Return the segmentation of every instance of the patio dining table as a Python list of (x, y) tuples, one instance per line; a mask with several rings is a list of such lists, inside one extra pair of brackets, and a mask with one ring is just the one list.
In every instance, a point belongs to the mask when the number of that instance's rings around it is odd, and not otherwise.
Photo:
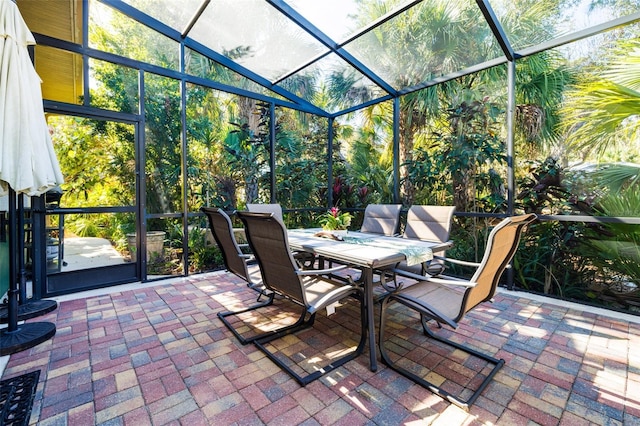
[(317, 236), (321, 229), (288, 229), (288, 237), (290, 248), (294, 250), (307, 252), (331, 261), (342, 263), (359, 269), (363, 272), (361, 278), (365, 291), (365, 299), (367, 319), (371, 371), (377, 371), (377, 359), (374, 316), (373, 278), (374, 271), (395, 265), (399, 262), (404, 261), (411, 265), (427, 261), (433, 259), (433, 252), (444, 251), (452, 246), (452, 242), (434, 242), (349, 231), (346, 236), (336, 239)]

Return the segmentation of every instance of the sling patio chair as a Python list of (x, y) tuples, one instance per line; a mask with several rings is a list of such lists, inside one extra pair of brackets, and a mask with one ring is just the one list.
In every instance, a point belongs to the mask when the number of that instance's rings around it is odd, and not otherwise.
[[(406, 224), (403, 234), (403, 238), (443, 242), (448, 241), (452, 222), (453, 215), (455, 211), (455, 206), (419, 205), (412, 205), (408, 211)], [(441, 258), (436, 258), (431, 261), (420, 264), (413, 268), (402, 261), (398, 268), (423, 275), (427, 274), (432, 275), (437, 275), (443, 272), (445, 268), (445, 263)]]
[[(444, 242), (448, 242), (453, 215), (455, 211), (455, 206), (419, 205), (412, 205), (407, 212), (407, 218), (404, 231), (402, 237), (408, 239), (413, 239), (425, 241)], [(401, 262), (395, 266), (395, 270), (401, 275), (405, 271), (412, 274), (423, 275), (438, 275), (445, 271), (445, 263), (441, 257), (445, 255), (443, 252), (440, 256), (432, 260), (415, 265), (408, 266), (406, 261)], [(396, 274), (381, 274), (381, 283), (385, 289), (392, 291), (398, 286)], [(393, 281), (392, 285), (389, 284), (388, 277), (390, 275)]]
[[(433, 392), (466, 410), (470, 407), (503, 365), (505, 361), (480, 352), (472, 348), (445, 338), (434, 333), (428, 324), (428, 320), (435, 320), (440, 328), (443, 322), (455, 330), (465, 314), (483, 302), (490, 301), (494, 295), (501, 276), (516, 252), (523, 229), (537, 217), (534, 213), (505, 218), (490, 232), (482, 261), (478, 263), (446, 259), (446, 261), (477, 268), (473, 276), (468, 280), (444, 276), (432, 277), (405, 288), (387, 294), (382, 300), (379, 333), (379, 346), (383, 362), (401, 374)], [(394, 301), (420, 314), (422, 328), (425, 335), (483, 360), (494, 367), (487, 374), (484, 368), (475, 375), (479, 376), (486, 375), (475, 391), (466, 388), (466, 384), (457, 384), (471, 394), (466, 400), (459, 395), (454, 395), (443, 388), (446, 382), (439, 386), (429, 381), (418, 372), (424, 369), (420, 364), (415, 368), (408, 367), (414, 362), (395, 354), (395, 362), (385, 348), (385, 331), (387, 327), (388, 307)], [(458, 369), (463, 370), (471, 367), (473, 363), (466, 361)], [(404, 352), (410, 352), (411, 348), (403, 347)], [(408, 318), (403, 315), (396, 315), (395, 318)], [(432, 371), (437, 371), (438, 366), (433, 365)]]
[(273, 213), (274, 217), (283, 222), (284, 222), (282, 206), (278, 203), (269, 203), (265, 204), (261, 203), (246, 203), (246, 209), (251, 212), (268, 213)]
[[(270, 203), (265, 204), (259, 203), (248, 203), (246, 205), (247, 211), (251, 212), (266, 213), (272, 213), (275, 218), (279, 220), (284, 224), (283, 211), (281, 205), (278, 203)], [(306, 269), (312, 268), (316, 261), (316, 258), (311, 253), (301, 252), (294, 252), (294, 257), (298, 263)]]
[(378, 234), (389, 236), (398, 235), (400, 222), (401, 204), (369, 204), (365, 209), (363, 222), (359, 232)]
[[(261, 338), (254, 340), (254, 344), (270, 359), (290, 375), (303, 386), (359, 356), (364, 350), (366, 338), (366, 320), (363, 290), (352, 281), (346, 282), (329, 278), (332, 274), (347, 267), (343, 265), (325, 270), (301, 270), (294, 259), (289, 246), (286, 228), (271, 213), (236, 212), (244, 224), (249, 244), (260, 266), (264, 285), (271, 291), (286, 298), (300, 309), (300, 316), (294, 324), (279, 329)], [(360, 341), (355, 349), (336, 359), (329, 356), (330, 362), (322, 367), (317, 367), (313, 361), (320, 355), (305, 353), (300, 356), (312, 364), (305, 367), (296, 366), (304, 372), (300, 374), (290, 365), (291, 361), (269, 350), (270, 342), (312, 326), (318, 311), (349, 297), (354, 296), (360, 300)]]
[[(252, 341), (255, 337), (246, 339), (227, 321), (226, 317), (249, 311), (254, 309), (272, 304), (274, 297), (274, 293), (267, 290), (263, 284), (259, 266), (253, 255), (243, 253), (234, 236), (233, 226), (230, 218), (222, 209), (216, 208), (202, 207), (201, 211), (205, 213), (208, 218), (211, 231), (216, 242), (222, 254), (225, 267), (228, 271), (243, 279), (247, 284), (249, 288), (258, 292), (258, 303), (239, 310), (219, 312), (218, 316), (229, 330), (239, 339), (242, 344), (246, 344)], [(265, 301), (259, 302), (262, 296), (266, 297)]]
[(403, 235), (404, 238), (444, 242), (449, 239), (452, 218), (455, 211), (455, 206), (421, 205), (414, 205), (409, 208), (407, 215), (407, 219)]

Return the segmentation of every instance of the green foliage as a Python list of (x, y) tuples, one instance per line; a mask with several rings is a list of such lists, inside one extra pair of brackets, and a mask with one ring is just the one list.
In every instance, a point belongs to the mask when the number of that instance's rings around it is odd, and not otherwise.
[(526, 175), (519, 180), (518, 187), (520, 191), (516, 198), (520, 207), (525, 213), (548, 214), (557, 214), (561, 212), (566, 212), (571, 194), (563, 185), (561, 181), (562, 168), (554, 158), (548, 158), (541, 164), (535, 161), (527, 161), (529, 175)]
[(93, 60), (93, 78), (100, 83), (96, 88), (91, 88), (90, 97), (92, 106), (105, 109), (124, 112), (137, 113), (139, 106), (139, 99), (138, 88), (139, 84), (137, 71), (133, 69), (103, 61)]
[(98, 236), (99, 232), (99, 228), (92, 218), (87, 215), (75, 215), (75, 217), (69, 217), (67, 228), (76, 235), (80, 237), (94, 237)]
[(221, 251), (215, 246), (209, 246), (207, 247), (198, 247), (190, 251), (190, 256), (189, 260), (190, 264), (190, 273), (193, 273), (224, 269), (224, 262)]
[(323, 205), (326, 201), (318, 197), (318, 188), (326, 187), (327, 177), (327, 149), (326, 136), (328, 129), (327, 120), (321, 117), (306, 115), (296, 115), (292, 110), (276, 109), (276, 190), (277, 198), (285, 208), (304, 208)]
[[(189, 268), (189, 273), (217, 270), (223, 267), (223, 263), (222, 255), (218, 247), (206, 241), (206, 227), (202, 227), (198, 225), (189, 226), (187, 245), (187, 252)], [(182, 267), (183, 243), (184, 235), (182, 223), (178, 221), (168, 221), (166, 225), (168, 233), (167, 238), (168, 244), (162, 259), (156, 259), (152, 262), (155, 273), (174, 274), (180, 274), (184, 273)]]
[(559, 138), (560, 107), (564, 98), (566, 87), (573, 81), (574, 77), (565, 64), (557, 51), (546, 51), (517, 62), (517, 85), (515, 139), (518, 150), (524, 158), (536, 158), (540, 148), (549, 148)]
[(351, 224), (352, 218), (353, 220), (353, 215), (348, 212), (342, 212), (336, 207), (332, 207), (328, 212), (320, 216), (318, 221), (322, 227), (326, 230), (346, 230)]
[(437, 203), (445, 201), (440, 194), (447, 193), (453, 194), (453, 203), (458, 211), (484, 211), (488, 212), (503, 211), (506, 202), (503, 178), (498, 171), (503, 167), (506, 162), (503, 143), (498, 136), (499, 116), (503, 113), (495, 104), (484, 101), (463, 102), (448, 109), (446, 115), (442, 117), (443, 123), (442, 130), (435, 132), (415, 149), (414, 159), (406, 164), (409, 172), (407, 178), (416, 186), (419, 196), (415, 198), (421, 203)]
[(180, 96), (179, 83), (175, 80), (157, 76), (148, 76), (145, 80), (146, 91), (145, 106), (146, 131), (145, 148), (146, 163), (145, 168), (147, 206), (148, 212), (155, 213), (175, 212), (181, 210), (181, 182), (182, 172), (181, 161), (182, 157), (181, 140), (180, 109)]
[[(596, 224), (588, 228), (585, 233), (582, 254), (609, 278), (598, 282), (599, 286), (592, 286), (591, 293), (598, 295), (603, 292), (609, 294), (623, 293), (615, 298), (617, 303), (625, 303), (626, 298), (624, 294), (628, 289), (620, 287), (622, 283), (631, 282), (637, 286), (640, 282), (640, 225), (613, 222)], [(624, 189), (617, 191), (611, 191), (602, 197), (594, 207), (594, 214), (611, 217), (640, 217), (640, 186), (632, 185)]]
[(364, 129), (358, 133), (359, 138), (352, 143), (349, 152), (349, 162), (341, 171), (344, 180), (352, 182), (351, 187), (342, 185), (341, 189), (350, 188), (349, 193), (336, 197), (336, 190), (334, 182), (334, 205), (362, 207), (369, 203), (382, 202), (391, 202), (393, 198), (393, 163), (387, 159), (385, 149), (376, 143), (375, 136), (372, 129)]
[[(637, 161), (639, 134), (638, 108), (640, 104), (640, 42), (636, 35), (634, 39), (617, 41), (613, 49), (607, 49), (602, 56), (602, 62), (590, 64), (580, 78), (567, 94), (567, 100), (563, 109), (565, 116), (563, 129), (571, 134), (570, 147), (580, 153), (583, 158), (610, 161), (609, 163), (587, 164), (581, 174), (574, 174), (571, 191), (590, 207), (589, 213), (597, 216), (614, 217), (639, 217), (640, 193), (638, 189), (639, 169), (637, 165), (620, 161)], [(637, 286), (640, 281), (639, 254), (640, 226), (616, 222), (595, 223), (586, 227), (581, 239), (580, 253), (598, 273), (589, 283), (586, 294), (602, 303), (610, 303), (626, 309), (638, 305), (638, 296), (629, 290), (625, 283), (632, 282)]]
[(225, 108), (225, 103), (229, 101), (229, 97), (218, 92), (195, 85), (188, 85), (187, 92), (187, 186), (187, 201), (189, 211), (196, 212), (203, 206), (216, 206), (229, 210), (233, 210), (237, 204), (236, 193), (236, 177), (230, 174), (222, 142), (225, 138), (229, 130)]
[[(640, 226), (617, 222), (589, 223), (543, 222), (529, 230), (526, 235), (527, 242), (518, 252), (515, 259), (518, 285), (532, 291), (628, 309), (638, 305), (637, 295), (625, 285), (629, 282), (637, 282), (640, 277)], [(614, 164), (590, 171), (567, 173), (552, 159), (547, 159), (544, 163), (531, 168), (532, 176), (522, 180), (519, 186), (521, 191), (518, 197), (524, 210), (545, 214), (565, 214), (576, 212), (589, 215), (609, 217), (640, 217), (640, 190), (634, 182), (639, 168), (624, 165), (619, 169)]]
[[(640, 185), (640, 164), (635, 164), (605, 163), (599, 165), (593, 173), (593, 177), (595, 185), (601, 188), (608, 187), (611, 194), (620, 194), (624, 193), (628, 190), (632, 191)], [(631, 205), (629, 209), (614, 205), (606, 210), (615, 212), (621, 216), (640, 216), (637, 209), (638, 205)], [(615, 202), (616, 198), (611, 198), (609, 202)], [(631, 198), (634, 192), (630, 192)], [(622, 201), (621, 197), (616, 200)]]
[(578, 223), (554, 222), (542, 222), (529, 227), (514, 258), (516, 285), (522, 288), (535, 292), (554, 295), (564, 298), (586, 300), (585, 289), (593, 279), (597, 271), (591, 266), (589, 261), (582, 254), (581, 240), (585, 228), (584, 224)]
[(248, 122), (231, 122), (232, 129), (227, 135), (224, 142), (224, 146), (227, 156), (227, 164), (238, 176), (243, 181), (245, 192), (245, 203), (251, 203), (258, 199), (259, 179), (265, 179), (265, 169), (268, 169), (269, 154), (268, 105), (260, 105), (256, 113), (259, 118), (257, 129), (252, 129)]
[(634, 184), (627, 188), (616, 191), (612, 190), (606, 195), (600, 199), (594, 209), (604, 216), (615, 217), (640, 217), (640, 185)]
[(208, 244), (205, 237), (206, 233), (206, 229), (201, 228), (191, 228), (189, 231), (189, 239), (188, 243), (189, 253), (189, 260), (190, 273), (214, 270), (222, 268), (224, 264), (221, 252), (217, 246), (213, 244)]
[(109, 205), (133, 205), (135, 201), (134, 157), (133, 126), (120, 123), (74, 117), (53, 116), (48, 120), (54, 131), (56, 153), (65, 177), (65, 182), (62, 186), (64, 193), (64, 201), (67, 206), (86, 207)]
[(584, 73), (581, 78), (567, 94), (567, 101), (563, 110), (565, 117), (563, 124), (565, 129), (571, 132), (571, 144), (574, 149), (589, 152), (593, 151), (603, 156), (610, 148), (627, 147), (632, 143), (637, 149), (640, 138), (640, 122), (638, 113), (640, 102), (640, 39), (636, 38), (632, 40), (621, 40), (614, 50), (607, 52), (607, 57), (611, 58), (610, 63), (603, 72), (602, 66), (597, 65), (592, 68), (590, 73)]

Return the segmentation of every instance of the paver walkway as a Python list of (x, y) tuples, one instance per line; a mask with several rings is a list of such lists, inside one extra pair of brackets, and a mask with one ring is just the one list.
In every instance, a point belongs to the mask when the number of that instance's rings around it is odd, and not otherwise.
[[(497, 425), (640, 425), (640, 324), (569, 307), (535, 301), (507, 292), (498, 293), (495, 303), (482, 305), (467, 316), (454, 336), (505, 359), (506, 364), (467, 413), (381, 365), (375, 374), (368, 369), (368, 357), (364, 355), (310, 385), (301, 387), (252, 345), (241, 346), (215, 315), (255, 296), (238, 278), (226, 273), (214, 273), (103, 295), (61, 302), (57, 310), (35, 320), (55, 322), (58, 331), (54, 338), (32, 349), (11, 356), (2, 376), (3, 380), (38, 368), (42, 370), (30, 424), (47, 425), (303, 425), (427, 425)], [(342, 305), (333, 316), (319, 315), (313, 330), (300, 339), (307, 343), (321, 339), (323, 334), (351, 339), (353, 335), (341, 324), (357, 318), (357, 302)], [(418, 319), (408, 320), (397, 305), (395, 315), (404, 322), (391, 324), (398, 330), (393, 338), (399, 353), (410, 353), (427, 367), (440, 348), (425, 350), (423, 356), (415, 356), (415, 339), (420, 337)], [(464, 368), (444, 362), (441, 371), (461, 372)], [(288, 341), (281, 348), (283, 353), (301, 342)]]

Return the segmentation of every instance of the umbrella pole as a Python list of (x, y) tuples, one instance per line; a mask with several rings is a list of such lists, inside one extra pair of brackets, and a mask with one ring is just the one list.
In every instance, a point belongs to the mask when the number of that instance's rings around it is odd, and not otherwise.
[(18, 225), (17, 240), (17, 270), (19, 279), (18, 290), (19, 290), (18, 299), (20, 305), (24, 304), (27, 300), (26, 281), (25, 253), (24, 240), (25, 236), (24, 227), (24, 218), (25, 214), (24, 207), (24, 194), (20, 193), (18, 196), (17, 213), (18, 211), (17, 220)]
[(15, 332), (17, 329), (18, 301), (17, 275), (16, 252), (17, 254), (17, 228), (15, 219), (16, 213), (16, 195), (14, 190), (10, 188), (8, 196), (9, 232), (8, 238), (9, 246), (9, 276), (8, 305), (8, 332)]
[(4, 329), (0, 330), (0, 356), (8, 355), (31, 348), (49, 339), (54, 336), (56, 332), (56, 328), (54, 324), (49, 322), (41, 322), (25, 323), (18, 326), (18, 283), (17, 268), (18, 246), (23, 246), (23, 244), (18, 244), (17, 231), (16, 208), (16, 194), (14, 190), (10, 188), (8, 196), (9, 212), (9, 267), (10, 279), (8, 295), (8, 327)]
[[(15, 199), (15, 191), (13, 197), (9, 197), (13, 202), (13, 210), (9, 209), (10, 217), (15, 218), (9, 221), (11, 227), (9, 233), (14, 239), (12, 244), (10, 241), (10, 254), (15, 253), (15, 257), (11, 265), (13, 266), (13, 273), (10, 268), (10, 277), (16, 277), (18, 284), (15, 294), (17, 306), (17, 313), (9, 311), (8, 307), (0, 307), (0, 323), (8, 323), (10, 315), (17, 315), (17, 321), (21, 321), (37, 317), (57, 309), (57, 301), (43, 299), (37, 300), (33, 296), (30, 300), (27, 295), (27, 277), (25, 261), (24, 228), (25, 223), (24, 194), (18, 194), (17, 212), (16, 210)], [(32, 234), (32, 253), (35, 253), (35, 242)], [(32, 222), (36, 218), (32, 215)], [(33, 222), (32, 224), (32, 232), (33, 234)]]

